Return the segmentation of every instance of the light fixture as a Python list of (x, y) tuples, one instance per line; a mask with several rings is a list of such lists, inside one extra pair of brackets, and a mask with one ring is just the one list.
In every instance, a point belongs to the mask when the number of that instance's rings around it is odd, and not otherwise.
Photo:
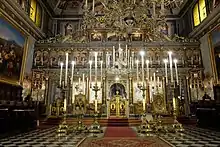
[(163, 61), (164, 63), (168, 63), (168, 59), (164, 59)]
[(175, 64), (179, 61), (176, 59), (173, 60)]
[(145, 55), (145, 52), (144, 51), (140, 51), (140, 55), (143, 56)]
[(168, 51), (168, 54), (171, 55), (172, 55), (172, 51)]

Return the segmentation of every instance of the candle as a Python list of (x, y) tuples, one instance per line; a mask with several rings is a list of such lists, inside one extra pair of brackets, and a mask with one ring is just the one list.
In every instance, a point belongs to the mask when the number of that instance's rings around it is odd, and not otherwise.
[(96, 51), (95, 53), (95, 83), (97, 83), (97, 57), (98, 53)]
[(141, 56), (142, 68), (142, 84), (144, 84), (144, 51), (142, 51), (140, 52)]
[(74, 68), (74, 61), (72, 61), (71, 64), (72, 64), (71, 77), (71, 84), (73, 84), (73, 80)]
[(65, 78), (65, 86), (67, 86), (67, 82), (68, 70), (68, 53), (66, 53), (66, 65)]
[(83, 81), (82, 89), (83, 87), (83, 92), (85, 95), (85, 74), (83, 74), (82, 83)]
[[(101, 67), (101, 81), (102, 81), (103, 71), (103, 61), (100, 61)], [(101, 82), (101, 83), (102, 83), (102, 82)]]
[(61, 62), (60, 65), (61, 65), (60, 74), (60, 86), (62, 86), (62, 79), (63, 67), (63, 62)]
[(149, 60), (146, 60), (147, 70), (147, 80), (149, 80)]
[(128, 51), (127, 46), (126, 44), (125, 54), (126, 60), (126, 64), (128, 60)]
[(95, 99), (95, 114), (97, 111), (97, 107), (98, 103), (97, 99)]
[(161, 0), (161, 12), (163, 16), (164, 13), (164, 0)]
[(139, 62), (140, 61), (136, 60), (136, 70), (137, 76), (136, 74), (137, 78), (137, 85), (139, 82), (139, 73), (138, 68)]
[(173, 101), (173, 109), (176, 110), (176, 98), (174, 96)]
[(95, 6), (95, 0), (93, 0), (92, 10), (94, 14)]
[(173, 76), (172, 63), (173, 62), (172, 59), (172, 52), (170, 51), (167, 53), (169, 54), (170, 68), (171, 78), (171, 82), (173, 82)]
[(129, 67), (130, 61), (130, 50), (128, 48), (127, 59), (127, 64)]
[(143, 110), (145, 113), (146, 107), (145, 102), (145, 98), (143, 98)]
[(115, 47), (113, 45), (113, 67), (115, 64)]
[(153, 84), (155, 88), (156, 84), (156, 76), (155, 71), (153, 75), (154, 77), (154, 84)]
[(153, 2), (153, 17), (157, 16), (156, 15), (156, 4), (154, 0)]
[(134, 0), (134, 5), (136, 2), (136, 0)]
[(177, 63), (177, 59), (174, 59), (175, 70), (176, 76), (176, 80), (177, 86), (179, 83), (178, 78), (178, 74)]
[(80, 87), (81, 81), (81, 77), (79, 77), (78, 82), (79, 87)]
[(92, 60), (89, 61), (90, 67), (90, 72), (89, 70), (90, 74), (90, 78), (89, 76), (90, 84), (92, 81), (92, 72), (91, 74), (92, 70)]
[(166, 84), (168, 81), (168, 72), (167, 74), (168, 70), (167, 72), (167, 66), (168, 60), (166, 59), (164, 59), (165, 69), (165, 74)]
[(106, 56), (106, 61), (105, 59), (106, 67), (107, 69), (109, 65), (109, 56), (107, 51)]
[(130, 57), (130, 71), (132, 68), (132, 57)]
[(85, 2), (85, 6), (87, 9), (88, 4), (88, 0), (86, 0)]
[(64, 112), (66, 112), (67, 108), (67, 102), (65, 97), (64, 102)]
[(41, 56), (41, 64), (43, 67), (43, 56)]
[(160, 80), (159, 75), (157, 78), (157, 85), (159, 88)]

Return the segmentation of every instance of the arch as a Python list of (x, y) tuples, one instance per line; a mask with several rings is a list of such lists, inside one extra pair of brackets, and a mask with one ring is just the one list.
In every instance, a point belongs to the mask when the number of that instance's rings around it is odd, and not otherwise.
[(110, 88), (110, 94), (109, 95), (111, 99), (115, 94), (116, 96), (116, 91), (120, 92), (119, 93), (119, 95), (123, 96), (121, 97), (126, 97), (127, 94), (126, 93), (125, 86), (123, 84), (119, 83), (115, 83), (111, 85)]

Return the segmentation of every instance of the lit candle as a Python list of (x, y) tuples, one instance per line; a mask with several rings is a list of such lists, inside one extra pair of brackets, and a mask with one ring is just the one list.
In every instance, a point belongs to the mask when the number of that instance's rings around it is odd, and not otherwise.
[(149, 80), (149, 60), (146, 60), (147, 70), (147, 80)]
[(95, 53), (95, 83), (97, 83), (97, 57), (98, 53), (96, 51)]
[(178, 75), (177, 63), (177, 59), (174, 59), (175, 71), (176, 75), (176, 79), (177, 85), (179, 84)]
[(66, 53), (66, 65), (65, 78), (65, 86), (67, 86), (67, 82), (68, 70), (68, 53)]
[(92, 81), (92, 72), (91, 74), (92, 70), (92, 60), (89, 61), (90, 67), (90, 72), (89, 70), (90, 74), (90, 78), (89, 76), (90, 84)]
[(137, 79), (137, 85), (139, 82), (139, 73), (138, 68), (139, 62), (140, 61), (136, 60), (136, 67)]
[(71, 64), (72, 64), (71, 77), (71, 84), (73, 84), (73, 80), (74, 68), (74, 61), (72, 61)]
[(63, 67), (63, 62), (61, 62), (60, 65), (61, 65), (60, 74), (60, 86), (62, 86), (62, 79)]
[(115, 64), (115, 47), (113, 45), (113, 67)]
[(174, 96), (173, 101), (173, 109), (176, 110), (176, 98)]
[(142, 84), (144, 84), (144, 51), (142, 51), (140, 52), (141, 56), (142, 68)]
[(95, 0), (93, 0), (92, 10), (94, 14), (95, 8)]
[(167, 66), (168, 60), (166, 59), (164, 59), (165, 69), (165, 74), (166, 84), (168, 81), (168, 75)]
[(171, 78), (171, 82), (173, 82), (173, 76), (172, 63), (173, 62), (172, 59), (172, 52), (170, 51), (168, 52), (169, 56), (170, 68)]

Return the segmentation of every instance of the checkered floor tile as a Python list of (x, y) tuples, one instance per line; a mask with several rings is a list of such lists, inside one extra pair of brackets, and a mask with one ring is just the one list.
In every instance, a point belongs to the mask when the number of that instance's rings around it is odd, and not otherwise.
[(13, 147), (17, 146), (22, 147), (31, 147), (29, 146), (38, 147), (47, 147), (51, 146), (52, 147), (63, 146), (67, 147), (69, 146), (73, 147), (77, 145), (86, 135), (86, 134), (77, 134), (72, 133), (66, 136), (61, 137), (57, 136), (56, 129), (56, 127), (53, 127), (55, 128), (51, 128), (42, 130), (37, 130), (22, 134), (7, 138), (1, 139), (0, 142), (0, 146), (3, 147)]
[(182, 133), (172, 133), (162, 134), (161, 137), (166, 140), (172, 144), (177, 147), (220, 147), (220, 132), (217, 132), (205, 129), (193, 127), (185, 127), (185, 131)]

